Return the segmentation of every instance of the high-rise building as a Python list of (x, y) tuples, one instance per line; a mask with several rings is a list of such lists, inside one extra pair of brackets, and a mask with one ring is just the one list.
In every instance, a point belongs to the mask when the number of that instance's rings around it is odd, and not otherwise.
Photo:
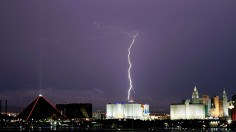
[(146, 120), (150, 118), (149, 115), (149, 106), (148, 104), (130, 103), (115, 103), (113, 104), (107, 104), (106, 107), (106, 119), (135, 119)]
[(171, 104), (170, 107), (170, 118), (171, 120), (184, 119), (205, 119), (205, 105), (200, 103), (190, 103), (190, 100), (186, 100), (182, 103), (178, 104)]
[(196, 86), (195, 85), (194, 90), (192, 94), (192, 101), (193, 105), (195, 103), (200, 103), (199, 100), (199, 96), (198, 91)]
[[(172, 120), (179, 119), (196, 119), (215, 118), (227, 117), (229, 116), (228, 109), (229, 107), (227, 95), (225, 89), (223, 92), (223, 97), (221, 101), (219, 98), (219, 96), (215, 96), (210, 99), (209, 96), (205, 95), (202, 96), (202, 98), (199, 98), (198, 90), (195, 86), (192, 95), (192, 99), (191, 103), (190, 100), (186, 100), (182, 103), (176, 104), (171, 104), (170, 107), (170, 117)], [(235, 95), (235, 99), (236, 101), (236, 97)]]
[(223, 101), (224, 100), (219, 100), (219, 117), (225, 117), (224, 114)]
[(175, 104), (171, 104), (170, 107), (170, 118), (171, 120), (182, 119), (204, 119), (206, 115), (205, 108), (205, 104), (202, 103), (204, 102), (208, 103), (207, 102), (204, 98), (204, 100), (199, 98), (199, 96), (198, 91), (196, 86), (195, 85), (192, 95), (192, 99), (191, 103), (190, 100), (184, 100), (183, 103)]
[(210, 115), (211, 117), (215, 117), (215, 118), (220, 116), (220, 103), (219, 96), (214, 96), (213, 98), (212, 96), (211, 102)]
[(223, 98), (222, 99), (223, 103), (222, 101), (223, 105), (223, 116), (226, 117), (228, 116), (228, 106), (229, 108), (228, 103), (228, 99), (225, 89), (223, 92)]
[(90, 103), (73, 103), (69, 104), (56, 104), (56, 108), (60, 110), (62, 114), (63, 113), (65, 116), (66, 114), (66, 117), (71, 119), (76, 118), (92, 118), (92, 104)]
[(211, 100), (210, 100), (208, 95), (203, 94), (202, 98), (199, 99), (200, 103), (204, 104), (205, 108), (205, 113), (206, 117), (209, 117), (210, 115), (210, 105), (211, 107), (210, 103), (211, 105)]

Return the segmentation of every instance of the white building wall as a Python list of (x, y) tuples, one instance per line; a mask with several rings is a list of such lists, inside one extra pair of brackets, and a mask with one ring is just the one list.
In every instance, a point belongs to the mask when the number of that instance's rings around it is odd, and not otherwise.
[(229, 108), (228, 103), (228, 98), (226, 94), (226, 92), (224, 89), (223, 94), (223, 115), (224, 117), (228, 117), (229, 116), (228, 109)]
[(126, 118), (132, 118), (130, 119), (135, 118), (137, 119), (142, 116), (141, 111), (141, 104), (126, 104), (126, 111), (128, 111), (124, 114), (126, 114)]
[(170, 105), (170, 118), (171, 120), (184, 119), (205, 119), (205, 106), (202, 104), (192, 104), (187, 103), (183, 104), (174, 104)]
[(205, 117), (205, 106), (202, 104), (190, 104), (189, 107), (189, 112), (192, 114), (190, 114), (188, 119), (204, 119)]
[(186, 113), (185, 109), (186, 111), (185, 104), (180, 104), (178, 105), (171, 105), (170, 108), (170, 118), (171, 120), (182, 119), (186, 119)]
[(139, 104), (135, 103), (127, 104), (118, 103), (116, 104), (107, 104), (106, 109), (106, 118), (109, 119), (140, 119), (142, 120), (150, 118), (149, 117), (149, 105), (147, 104)]
[(112, 109), (115, 111), (114, 116), (115, 114), (115, 118), (119, 119), (124, 117), (124, 105), (122, 104), (115, 104), (117, 105), (113, 107), (116, 109)]
[(229, 116), (228, 111), (229, 106), (228, 105), (228, 101), (227, 100), (223, 100), (223, 115), (224, 117), (228, 117)]
[(113, 105), (114, 104), (107, 104), (106, 107), (106, 114), (107, 118), (112, 118), (113, 116), (113, 107), (112, 109)]

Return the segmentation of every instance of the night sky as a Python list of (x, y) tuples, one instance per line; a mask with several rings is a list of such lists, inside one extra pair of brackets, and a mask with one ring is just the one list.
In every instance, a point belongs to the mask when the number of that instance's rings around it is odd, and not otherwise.
[(222, 92), (225, 88), (229, 98), (236, 92), (236, 0), (199, 0), (195, 1), (173, 0), (79, 0), (36, 1), (28, 0), (21, 1), (15, 0), (0, 0), (0, 99), (8, 99), (8, 105), (12, 107), (12, 111), (21, 111), (41, 93), (54, 104), (65, 103), (92, 103), (94, 112), (99, 109), (105, 110), (105, 103), (127, 102), (127, 93), (129, 86), (129, 82), (127, 74), (128, 67), (127, 50), (132, 40), (129, 36), (116, 29), (120, 29), (129, 33), (137, 31), (138, 35), (131, 50), (131, 60), (133, 65), (131, 73), (135, 90), (131, 92), (134, 100), (139, 103), (149, 103), (151, 112), (158, 111), (169, 112), (169, 104), (180, 102), (184, 99), (190, 99), (195, 85), (197, 86), (200, 95), (205, 94), (210, 96), (219, 95), (222, 99)]

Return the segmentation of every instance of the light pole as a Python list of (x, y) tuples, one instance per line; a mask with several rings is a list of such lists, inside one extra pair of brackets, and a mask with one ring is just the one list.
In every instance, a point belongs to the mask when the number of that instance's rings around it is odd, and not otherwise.
[(73, 130), (73, 125), (74, 119), (72, 119), (72, 128)]

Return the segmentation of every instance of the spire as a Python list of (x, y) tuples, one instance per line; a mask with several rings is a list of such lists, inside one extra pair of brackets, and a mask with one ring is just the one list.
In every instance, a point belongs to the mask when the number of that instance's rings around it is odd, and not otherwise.
[(199, 98), (197, 87), (195, 85), (194, 90), (192, 94), (192, 98)]
[(192, 103), (199, 103), (199, 97), (197, 87), (195, 85), (192, 95)]
[(224, 87), (223, 94), (223, 98), (227, 98), (227, 95)]
[(195, 91), (197, 91), (197, 87), (195, 85), (194, 90)]

